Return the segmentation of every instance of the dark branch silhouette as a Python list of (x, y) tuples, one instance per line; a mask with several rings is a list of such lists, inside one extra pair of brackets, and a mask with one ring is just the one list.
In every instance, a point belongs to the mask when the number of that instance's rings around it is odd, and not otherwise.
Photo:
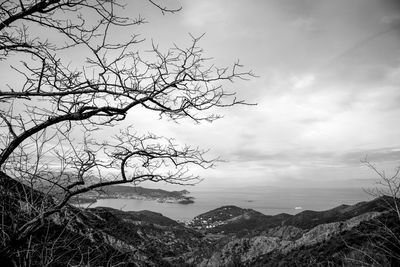
[[(231, 68), (216, 68), (204, 54), (199, 44), (201, 37), (190, 36), (191, 46), (184, 48), (174, 45), (170, 50), (162, 51), (153, 43), (150, 50), (143, 52), (135, 50), (135, 46), (145, 40), (130, 31), (146, 21), (143, 17), (131, 18), (120, 16), (124, 7), (119, 1), (99, 0), (25, 0), (17, 1), (5, 0), (0, 5), (0, 63), (11, 62), (16, 79), (12, 85), (2, 84), (0, 91), (0, 170), (4, 176), (22, 184), (24, 191), (40, 192), (50, 199), (41, 208), (30, 213), (30, 217), (21, 220), (12, 228), (14, 232), (4, 242), (5, 246), (25, 239), (43, 223), (43, 219), (61, 210), (72, 197), (109, 185), (131, 183), (136, 184), (144, 181), (163, 182), (178, 184), (196, 184), (201, 178), (190, 173), (190, 167), (211, 168), (217, 159), (207, 159), (206, 152), (195, 147), (178, 145), (174, 140), (152, 134), (139, 135), (131, 127), (116, 134), (112, 140), (105, 141), (94, 133), (120, 126), (131, 111), (144, 109), (157, 113), (160, 117), (175, 121), (186, 119), (199, 123), (203, 121), (210, 122), (220, 118), (216, 109), (247, 103), (237, 99), (234, 92), (228, 91), (222, 86), (237, 79), (248, 79), (255, 75), (243, 70), (239, 62), (234, 63)], [(166, 7), (161, 2), (149, 1), (149, 3), (164, 14), (178, 12), (180, 7)], [(20, 196), (33, 207), (32, 198), (28, 195)], [(119, 31), (124, 31), (124, 37), (114, 35)]]

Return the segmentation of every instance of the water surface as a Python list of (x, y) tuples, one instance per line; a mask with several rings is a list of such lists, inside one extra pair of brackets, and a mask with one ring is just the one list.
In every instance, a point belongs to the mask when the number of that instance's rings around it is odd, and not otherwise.
[(100, 199), (96, 203), (91, 205), (91, 207), (104, 206), (129, 211), (149, 210), (163, 214), (163, 215), (176, 220), (189, 220), (200, 214), (225, 205), (233, 205), (244, 208), (250, 208), (268, 215), (273, 215), (281, 213), (295, 214), (304, 210), (326, 210), (342, 204), (354, 204), (361, 201), (367, 201), (373, 198), (362, 189), (354, 188), (291, 188), (268, 187), (264, 188), (255, 188), (233, 189), (227, 190), (221, 189), (217, 189), (205, 191), (195, 191), (190, 194), (194, 199), (195, 203), (186, 205), (169, 203), (158, 203), (157, 201), (129, 199)]

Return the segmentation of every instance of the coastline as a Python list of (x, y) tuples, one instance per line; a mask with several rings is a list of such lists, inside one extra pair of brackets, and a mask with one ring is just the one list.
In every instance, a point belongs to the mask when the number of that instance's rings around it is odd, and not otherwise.
[(175, 204), (186, 205), (195, 203), (194, 199), (196, 199), (194, 197), (190, 196), (184, 196), (180, 198), (170, 197), (156, 197), (144, 196), (138, 195), (140, 196), (131, 195), (133, 196), (119, 195), (115, 196), (105, 195), (99, 195), (101, 196), (97, 196), (89, 197), (88, 196), (82, 197), (73, 198), (68, 202), (71, 204), (76, 205), (80, 205), (93, 204), (98, 202), (98, 200), (107, 200), (111, 199), (122, 200), (136, 200), (153, 201), (159, 203), (164, 203)]
[(197, 215), (222, 206), (231, 205), (249, 209), (253, 209), (267, 215), (274, 215), (282, 213), (292, 214), (293, 215), (305, 210), (310, 210), (321, 211), (343, 204), (354, 204), (361, 201), (367, 201), (371, 199), (371, 196), (367, 194), (361, 189), (303, 189), (299, 190), (280, 188), (271, 188), (267, 190), (256, 190), (252, 192), (236, 190), (227, 194), (222, 191), (194, 191), (190, 194), (195, 198), (195, 202), (189, 205), (178, 204), (177, 201), (165, 202), (149, 201), (145, 198), (126, 198), (122, 199), (110, 198), (103, 198), (92, 204), (91, 207), (109, 207), (126, 211), (132, 211), (147, 210), (157, 212), (172, 219), (183, 221), (190, 220)]

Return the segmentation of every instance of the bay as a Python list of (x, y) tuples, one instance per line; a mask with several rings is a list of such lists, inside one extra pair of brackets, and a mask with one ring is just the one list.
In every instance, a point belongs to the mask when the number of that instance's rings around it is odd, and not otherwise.
[(342, 204), (346, 204), (351, 205), (361, 201), (367, 201), (373, 199), (373, 197), (360, 188), (291, 188), (269, 187), (261, 188), (225, 189), (216, 189), (200, 191), (194, 191), (189, 195), (194, 197), (195, 203), (186, 205), (173, 203), (160, 203), (156, 201), (148, 200), (126, 199), (100, 199), (89, 207), (97, 207), (101, 206), (114, 208), (126, 211), (133, 211), (148, 210), (160, 213), (174, 220), (186, 221), (191, 219), (200, 214), (225, 205), (234, 205), (243, 208), (250, 208), (268, 215), (273, 215), (281, 213), (295, 214), (304, 210), (313, 210), (317, 211), (330, 209)]

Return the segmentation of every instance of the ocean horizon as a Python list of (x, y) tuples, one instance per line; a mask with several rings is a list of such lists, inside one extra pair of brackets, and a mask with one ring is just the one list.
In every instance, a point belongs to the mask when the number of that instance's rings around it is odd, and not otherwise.
[(187, 221), (202, 213), (227, 205), (232, 205), (244, 208), (253, 209), (267, 215), (274, 215), (282, 213), (295, 214), (305, 210), (309, 210), (320, 211), (330, 209), (343, 204), (351, 205), (363, 201), (367, 201), (373, 199), (374, 197), (361, 188), (293, 188), (267, 187), (265, 188), (248, 188), (244, 189), (234, 188), (226, 190), (218, 189), (199, 191), (193, 191), (188, 195), (194, 197), (195, 202), (191, 204), (162, 203), (152, 200), (124, 199), (100, 199), (95, 203), (91, 204), (90, 207), (109, 207), (125, 211), (133, 211), (148, 210), (160, 213), (174, 220)]

